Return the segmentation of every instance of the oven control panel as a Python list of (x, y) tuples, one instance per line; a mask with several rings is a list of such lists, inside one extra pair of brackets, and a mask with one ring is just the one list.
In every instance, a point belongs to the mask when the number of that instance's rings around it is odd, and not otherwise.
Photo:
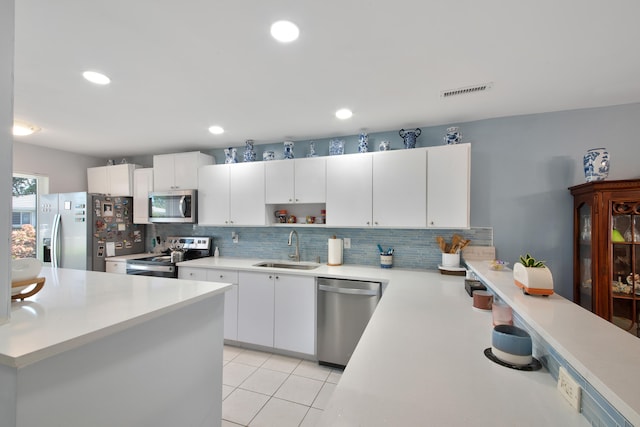
[(211, 247), (211, 237), (196, 236), (194, 237), (167, 237), (167, 242), (170, 247), (175, 247), (180, 246), (184, 250), (209, 250)]

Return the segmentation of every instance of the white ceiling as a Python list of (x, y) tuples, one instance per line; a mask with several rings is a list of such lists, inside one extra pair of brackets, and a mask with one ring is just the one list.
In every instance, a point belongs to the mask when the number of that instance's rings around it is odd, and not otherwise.
[[(640, 3), (636, 0), (379, 0), (375, 1), (355, 0), (121, 0), (99, 1), (65, 0), (16, 0), (15, 117), (43, 128), (40, 132), (19, 141), (102, 157), (158, 153), (243, 145), (245, 139), (254, 139), (257, 144), (357, 134), (361, 129), (370, 132), (394, 130), (404, 127), (450, 124), (495, 117), (640, 102)], [(295, 43), (281, 44), (268, 35), (272, 21), (289, 18), (300, 26), (301, 36)], [(440, 91), (489, 82), (494, 86), (487, 92), (441, 99)], [(113, 83), (103, 87), (90, 84), (80, 75), (86, 69), (102, 71), (111, 77)], [(336, 120), (333, 112), (342, 107), (352, 108), (355, 116), (345, 121)], [(223, 126), (227, 132), (217, 137), (206, 130), (214, 123)]]

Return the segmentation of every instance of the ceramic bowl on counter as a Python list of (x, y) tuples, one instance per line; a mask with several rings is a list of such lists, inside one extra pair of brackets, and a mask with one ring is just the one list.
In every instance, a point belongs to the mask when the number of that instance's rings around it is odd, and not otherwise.
[(506, 363), (519, 366), (527, 365), (531, 363), (533, 359), (532, 354), (532, 341), (528, 332), (516, 326), (502, 324), (495, 326), (492, 332), (492, 351), (495, 357)]

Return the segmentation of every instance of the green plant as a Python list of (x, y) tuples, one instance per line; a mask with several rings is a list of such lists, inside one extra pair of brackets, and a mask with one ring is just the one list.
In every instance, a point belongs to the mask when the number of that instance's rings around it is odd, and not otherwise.
[(527, 253), (525, 257), (521, 256), (520, 257), (520, 262), (526, 267), (532, 267), (536, 268), (545, 267), (545, 261), (538, 261), (532, 257), (531, 256), (531, 255)]

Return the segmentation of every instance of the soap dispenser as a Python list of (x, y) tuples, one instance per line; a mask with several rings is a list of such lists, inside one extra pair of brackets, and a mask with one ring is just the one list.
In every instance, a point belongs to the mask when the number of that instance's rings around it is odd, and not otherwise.
[(214, 252), (214, 257), (217, 257), (215, 258), (219, 257), (219, 250), (217, 246), (216, 245)]

